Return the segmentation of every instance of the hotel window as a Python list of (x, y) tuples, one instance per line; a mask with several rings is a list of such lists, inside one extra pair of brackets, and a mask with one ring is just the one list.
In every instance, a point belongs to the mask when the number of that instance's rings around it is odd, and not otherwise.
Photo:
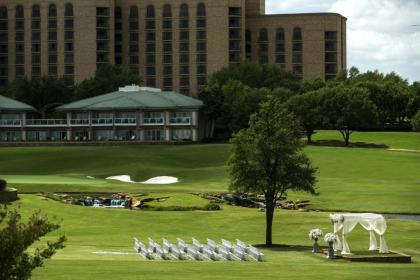
[(98, 69), (101, 65), (109, 63), (109, 19), (109, 7), (96, 7), (96, 47), (97, 45), (96, 58), (97, 67)]
[(278, 28), (276, 31), (276, 38), (275, 57), (275, 63), (280, 65), (283, 68), (285, 68), (285, 62), (286, 64), (285, 57), (285, 33), (283, 28)]
[(57, 77), (57, 12), (56, 7), (54, 4), (50, 4), (48, 10), (48, 75)]
[(155, 10), (153, 5), (149, 5), (148, 7), (147, 5), (146, 12), (146, 17), (149, 18), (155, 18)]
[(15, 37), (16, 49), (15, 47), (16, 54), (15, 52), (16, 64), (16, 78), (23, 78), (25, 74), (25, 65), (24, 67), (25, 62), (24, 58), (25, 54), (24, 48), (25, 44), (24, 36), (25, 32), (24, 23), (25, 20), (24, 15), (24, 9), (22, 5), (18, 5), (17, 7), (16, 5), (15, 16)]
[[(146, 17), (145, 21), (146, 31), (146, 77), (145, 81), (147, 86), (151, 86), (152, 87), (156, 86), (156, 64), (155, 66), (156, 60), (156, 32), (155, 27), (156, 29), (155, 18), (155, 7), (152, 5), (148, 5), (146, 8)], [(154, 73), (153, 75), (150, 73)]]
[(179, 17), (179, 27), (180, 31), (179, 32), (179, 59), (180, 89), (181, 92), (188, 94), (190, 89), (189, 80), (190, 67), (189, 62), (189, 58), (190, 52), (189, 54), (190, 35), (189, 24), (190, 26), (189, 17), (189, 7), (187, 4), (183, 4), (180, 6)]
[(251, 60), (252, 56), (252, 32), (250, 30), (246, 30), (245, 34), (246, 44), (245, 49), (246, 47), (246, 58), (250, 60)]
[(326, 31), (324, 35), (325, 45), (325, 79), (327, 80), (335, 78), (337, 74), (338, 69), (337, 62), (337, 32), (335, 31)]
[(292, 46), (292, 58), (293, 72), (301, 78), (302, 78), (303, 74), (303, 53), (302, 32), (300, 27), (296, 27), (293, 29)]
[(191, 129), (174, 129), (172, 132), (172, 140), (177, 141), (185, 141), (192, 140), (192, 133)]
[(172, 30), (172, 9), (170, 4), (164, 4), (162, 11), (162, 26), (163, 30), (162, 34), (163, 48), (163, 65), (164, 63), (163, 70), (163, 89), (168, 91), (172, 90), (173, 85), (172, 68), (173, 59), (172, 44), (173, 37)]
[(145, 136), (144, 134), (145, 140), (146, 141), (161, 141), (165, 140), (164, 134), (164, 130), (160, 129), (154, 129), (152, 130), (145, 130)]
[(268, 57), (268, 49), (269, 43), (268, 36), (268, 32), (266, 28), (262, 28), (259, 32), (258, 43), (258, 60), (260, 64), (266, 64), (269, 62)]
[(7, 7), (2, 6), (4, 7), (0, 7), (0, 87), (5, 86), (7, 85), (8, 81), (8, 77), (9, 61), (8, 57), (9, 47), (9, 39), (8, 16)]
[[(129, 67), (130, 71), (137, 76), (139, 73), (139, 14), (137, 6), (131, 6), (129, 16), (129, 54), (130, 52)], [(122, 45), (122, 41), (119, 41), (119, 45)], [(120, 35), (123, 30), (119, 30)], [(119, 55), (121, 56), (121, 52)]]
[[(197, 43), (197, 49), (207, 49), (202, 46), (207, 44), (207, 36), (206, 27), (207, 27), (206, 20), (207, 22), (206, 13), (206, 7), (204, 3), (199, 3), (197, 6), (196, 15)], [(205, 85), (206, 81), (206, 73), (199, 73), (198, 69), (206, 67), (207, 61), (206, 51), (197, 51), (197, 86), (199, 90)]]
[(242, 20), (241, 15), (242, 15), (242, 11), (240, 7), (229, 7), (229, 63), (236, 63), (240, 62), (242, 50), (242, 42), (241, 38), (242, 30), (242, 23), (241, 25)]
[[(65, 55), (70, 55), (74, 58), (74, 21), (73, 17), (74, 15), (73, 6), (71, 3), (67, 3), (64, 8), (64, 49)], [(64, 60), (64, 76), (66, 83), (70, 86), (74, 84), (74, 61)]]

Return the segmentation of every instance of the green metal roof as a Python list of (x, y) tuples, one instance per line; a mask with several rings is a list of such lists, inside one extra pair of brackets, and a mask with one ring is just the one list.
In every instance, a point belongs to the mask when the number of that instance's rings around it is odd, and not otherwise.
[(0, 111), (4, 110), (11, 111), (36, 111), (36, 109), (35, 108), (31, 106), (16, 100), (3, 96), (0, 95)]
[(111, 110), (144, 109), (199, 109), (204, 104), (200, 100), (180, 94), (176, 92), (170, 91), (163, 92), (158, 89), (134, 86), (126, 86), (128, 87), (118, 89), (119, 91), (106, 94), (78, 101), (58, 107), (57, 110), (66, 111), (77, 111), (81, 110), (86, 111)]

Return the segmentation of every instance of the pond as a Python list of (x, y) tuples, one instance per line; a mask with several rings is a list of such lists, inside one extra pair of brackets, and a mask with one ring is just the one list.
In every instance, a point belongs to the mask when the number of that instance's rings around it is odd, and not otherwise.
[(412, 215), (394, 214), (383, 214), (384, 217), (387, 218), (402, 220), (407, 221), (420, 221), (420, 215)]

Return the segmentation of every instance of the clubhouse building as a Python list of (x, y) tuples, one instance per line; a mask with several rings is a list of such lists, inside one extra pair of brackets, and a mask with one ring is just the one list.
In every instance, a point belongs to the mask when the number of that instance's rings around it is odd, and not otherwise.
[(118, 91), (66, 104), (56, 108), (57, 114), (64, 117), (55, 119), (41, 119), (36, 109), (23, 103), (4, 97), (0, 95), (0, 142), (51, 141), (126, 141), (149, 142), (169, 142), (196, 141), (200, 140), (199, 131), (199, 110), (203, 104), (200, 100), (172, 91), (161, 91), (160, 89), (131, 85), (119, 89)]

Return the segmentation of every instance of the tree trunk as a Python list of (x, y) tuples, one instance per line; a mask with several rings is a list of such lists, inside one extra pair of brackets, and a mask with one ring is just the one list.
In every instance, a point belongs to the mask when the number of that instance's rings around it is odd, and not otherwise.
[(307, 131), (306, 136), (307, 134), (307, 143), (310, 144), (312, 143), (312, 137), (311, 139), (313, 132), (311, 131)]
[(350, 132), (345, 132), (345, 146), (349, 146), (349, 144)]
[(214, 138), (215, 123), (216, 122), (213, 118), (211, 122), (210, 134), (210, 138)]
[(266, 199), (266, 245), (268, 246), (272, 246), (272, 225), (274, 213), (274, 203), (271, 201), (267, 201)]

